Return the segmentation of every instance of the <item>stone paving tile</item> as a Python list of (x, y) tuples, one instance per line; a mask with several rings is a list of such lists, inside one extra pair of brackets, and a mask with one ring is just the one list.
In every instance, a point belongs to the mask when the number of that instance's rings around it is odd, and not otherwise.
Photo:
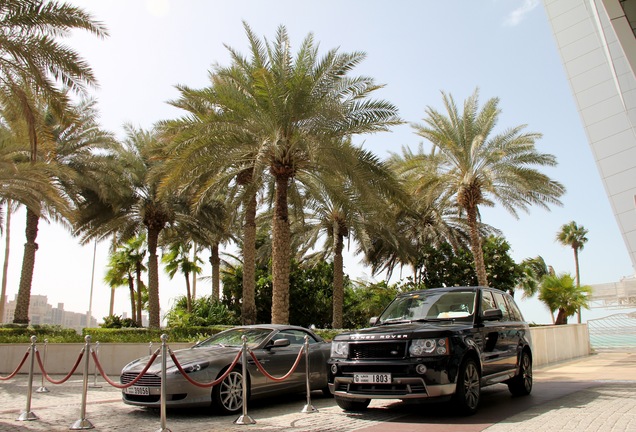
[[(583, 380), (590, 384), (573, 393), (547, 401), (506, 418), (499, 416), (483, 427), (486, 432), (569, 432), (636, 432), (636, 369), (632, 358), (628, 363), (619, 362), (612, 356), (599, 356), (572, 363), (554, 366), (537, 372), (538, 381)], [(206, 409), (188, 410), (168, 410), (165, 431), (250, 431), (339, 432), (365, 430), (384, 431), (390, 424), (401, 425), (413, 414), (412, 410), (395, 409), (394, 401), (373, 400), (368, 411), (362, 414), (344, 413), (331, 398), (321, 397), (318, 391), (311, 404), (320, 411), (313, 413), (301, 413), (307, 399), (302, 395), (273, 400), (250, 402), (248, 414), (257, 423), (249, 425), (233, 424), (238, 416), (219, 416)], [(44, 382), (50, 393), (32, 393), (31, 410), (39, 418), (34, 421), (15, 421), (26, 407), (27, 375), (19, 375), (13, 379), (0, 382), (0, 432), (67, 431), (76, 421), (81, 420), (82, 376), (74, 376), (62, 386)], [(100, 388), (88, 388), (86, 416), (96, 431), (161, 431), (160, 410), (149, 410), (122, 404), (120, 391), (99, 379)], [(462, 424), (439, 424), (435, 430), (462, 430)], [(409, 431), (427, 431), (431, 425), (408, 424)], [(41, 378), (38, 374), (33, 381), (33, 390), (40, 386)], [(92, 376), (88, 386), (94, 382)]]
[(636, 387), (634, 381), (624, 383), (604, 383), (597, 387), (587, 388), (576, 393), (532, 408), (504, 420), (484, 430), (484, 432), (544, 432), (565, 431), (588, 432), (636, 432)]
[[(248, 416), (255, 420), (255, 424), (233, 424), (238, 416), (219, 416), (207, 409), (167, 410), (166, 428), (172, 431), (277, 431), (320, 432), (352, 431), (397, 418), (403, 415), (382, 408), (389, 402), (374, 401), (367, 412), (362, 415), (346, 413), (336, 406), (332, 398), (324, 397), (318, 392), (311, 403), (319, 411), (311, 413), (301, 413), (307, 399), (302, 395), (288, 397), (277, 401), (255, 401), (248, 405)], [(81, 420), (82, 379), (73, 379), (62, 385), (45, 384), (51, 393), (32, 393), (31, 412), (39, 418), (33, 421), (16, 421), (26, 407), (27, 381), (26, 376), (18, 376), (9, 383), (3, 381), (0, 385), (0, 432), (21, 431), (67, 431), (76, 422)], [(87, 395), (86, 418), (93, 426), (95, 431), (161, 431), (161, 417), (159, 409), (147, 409), (126, 405), (121, 400), (120, 391), (103, 382), (101, 388), (89, 388)], [(34, 390), (41, 385), (37, 379), (34, 383)]]

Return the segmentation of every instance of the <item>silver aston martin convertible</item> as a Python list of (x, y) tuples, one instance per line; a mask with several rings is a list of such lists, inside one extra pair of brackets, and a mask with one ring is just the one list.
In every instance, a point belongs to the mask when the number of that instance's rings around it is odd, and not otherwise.
[[(173, 352), (178, 363), (190, 379), (201, 384), (211, 383), (223, 375), (236, 359), (242, 345), (242, 337), (246, 335), (247, 345), (270, 378), (259, 370), (251, 355), (247, 353), (248, 400), (290, 393), (302, 393), (306, 391), (306, 369), (304, 355), (300, 360), (294, 373), (282, 381), (271, 379), (284, 377), (296, 362), (307, 335), (309, 344), (310, 384), (311, 390), (321, 390), (328, 395), (327, 363), (331, 345), (309, 330), (301, 327), (285, 325), (264, 325), (238, 326), (219, 333), (187, 349), (177, 350)], [(218, 385), (202, 387), (194, 385), (186, 379), (169, 356), (167, 362), (166, 407), (205, 406), (212, 404), (221, 414), (231, 414), (240, 412), (243, 406), (242, 385), (242, 364), (240, 360)], [(134, 385), (122, 390), (123, 400), (126, 404), (149, 407), (160, 407), (161, 361), (160, 355), (141, 378)], [(150, 357), (143, 357), (128, 364), (123, 368), (120, 379), (123, 385), (133, 381), (148, 363)]]

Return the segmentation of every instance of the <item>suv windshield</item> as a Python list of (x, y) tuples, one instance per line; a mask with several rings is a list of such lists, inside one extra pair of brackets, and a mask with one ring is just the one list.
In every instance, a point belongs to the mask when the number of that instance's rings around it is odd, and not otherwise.
[(431, 291), (429, 292), (420, 292), (402, 296), (395, 299), (387, 308), (378, 319), (377, 323), (378, 325), (412, 321), (441, 320), (471, 320), (475, 306), (475, 291), (455, 291), (447, 292)]

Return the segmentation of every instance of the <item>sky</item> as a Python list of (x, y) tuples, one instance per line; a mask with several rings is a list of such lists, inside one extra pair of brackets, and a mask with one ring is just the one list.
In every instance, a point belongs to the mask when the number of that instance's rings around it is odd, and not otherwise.
[[(536, 149), (556, 156), (559, 166), (542, 170), (567, 188), (561, 206), (551, 206), (550, 211), (536, 207), (516, 218), (500, 207), (482, 209), (482, 221), (498, 228), (510, 244), (515, 261), (540, 255), (558, 272), (575, 273), (573, 251), (554, 240), (561, 226), (573, 220), (588, 229), (588, 241), (580, 254), (581, 283), (588, 284), (615, 282), (635, 273), (614, 218), (583, 129), (542, 3), (538, 0), (395, 0), (391, 2), (375, 0), (234, 0), (230, 2), (194, 0), (72, 0), (108, 27), (109, 37), (102, 39), (76, 32), (64, 42), (83, 56), (93, 68), (100, 87), (88, 91), (98, 102), (101, 126), (122, 138), (124, 123), (148, 129), (157, 121), (175, 118), (184, 114), (166, 102), (178, 98), (176, 84), (199, 88), (208, 86), (208, 71), (215, 65), (229, 65), (228, 46), (248, 55), (244, 22), (260, 37), (273, 40), (280, 25), (288, 29), (294, 53), (306, 36), (313, 34), (321, 55), (336, 47), (341, 52), (365, 51), (367, 57), (350, 75), (366, 75), (385, 86), (373, 96), (395, 104), (406, 123), (388, 132), (354, 138), (354, 142), (384, 158), (406, 147), (414, 149), (424, 140), (413, 133), (412, 123), (421, 123), (427, 106), (443, 111), (441, 92), (452, 94), (459, 106), (478, 88), (481, 103), (497, 96), (502, 111), (496, 131), (527, 124), (525, 131), (542, 133)], [(40, 222), (32, 295), (47, 295), (50, 304), (64, 303), (64, 310), (86, 313), (89, 309), (99, 321), (108, 314), (110, 288), (103, 282), (108, 248), (107, 242), (83, 246), (59, 225)], [(24, 212), (17, 212), (12, 219), (10, 260), (7, 295), (10, 300), (17, 294), (24, 241)], [(185, 294), (182, 276), (172, 280), (160, 269), (160, 299), (163, 313), (171, 307), (174, 297)], [(552, 323), (548, 310), (536, 298), (518, 301), (528, 322)], [(345, 257), (345, 272), (355, 279), (377, 280), (353, 253), (353, 244)], [(127, 288), (117, 289), (115, 313), (120, 315), (130, 310)], [(582, 312), (584, 321), (624, 311), (594, 309)], [(211, 282), (203, 280), (197, 283), (197, 294), (210, 295)], [(208, 266), (202, 276), (211, 274)]]

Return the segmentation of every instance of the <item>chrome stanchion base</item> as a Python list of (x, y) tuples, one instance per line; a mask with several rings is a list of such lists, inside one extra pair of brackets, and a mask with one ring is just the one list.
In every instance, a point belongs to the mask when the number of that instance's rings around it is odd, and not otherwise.
[(33, 412), (29, 411), (23, 411), (16, 420), (19, 421), (33, 421), (38, 419), (38, 418)]
[(320, 411), (311, 404), (306, 404), (301, 411), (301, 413), (312, 413)]
[(241, 415), (232, 423), (240, 425), (246, 425), (255, 424), (256, 422), (255, 420), (248, 415)]
[(35, 390), (36, 393), (46, 393), (50, 392), (50, 390), (44, 386), (42, 386)]
[(73, 423), (69, 429), (72, 430), (82, 430), (93, 429), (94, 425), (87, 419), (80, 419)]
[(88, 388), (102, 388), (102, 386), (98, 384), (92, 384), (88, 385)]
[(154, 432), (172, 432), (171, 429), (167, 428), (161, 428)]

